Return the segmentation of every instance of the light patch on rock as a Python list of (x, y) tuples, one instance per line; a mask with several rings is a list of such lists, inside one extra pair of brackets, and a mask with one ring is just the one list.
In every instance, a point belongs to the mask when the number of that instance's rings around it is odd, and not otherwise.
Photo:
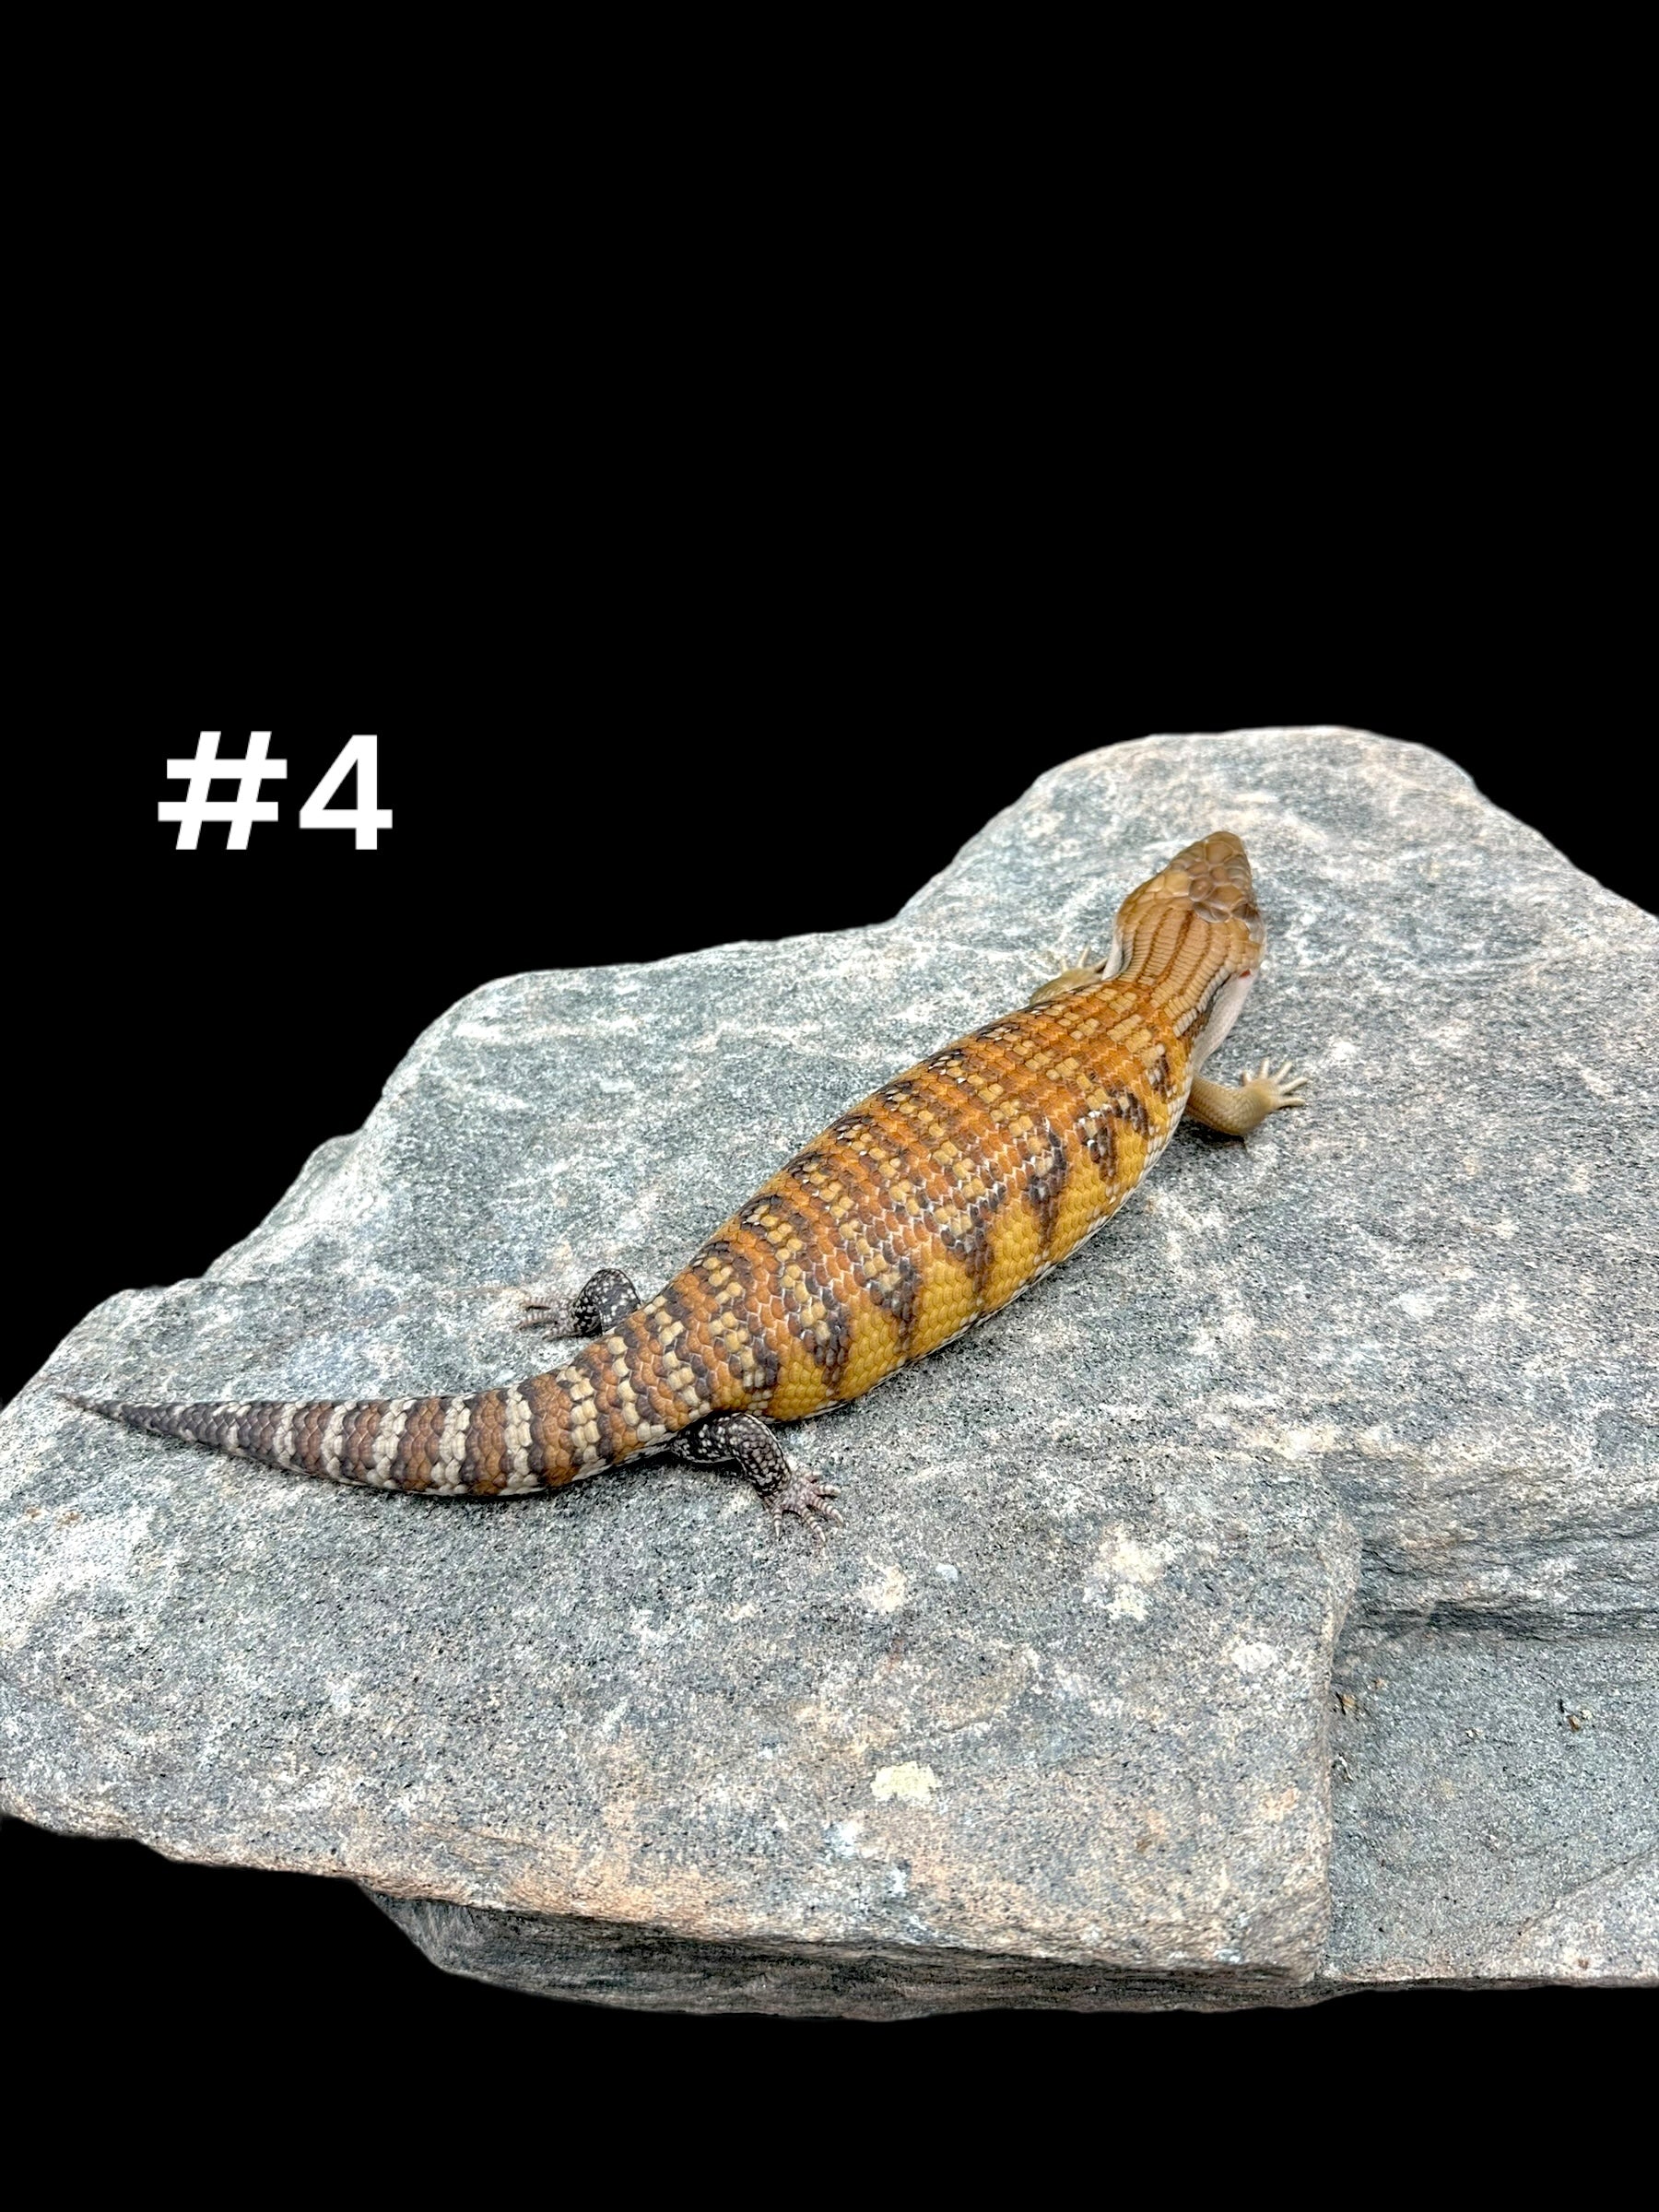
[(877, 1579), (860, 1586), (859, 1595), (865, 1606), (874, 1612), (885, 1615), (895, 1613), (904, 1605), (907, 1593), (907, 1577), (895, 1564), (888, 1564), (880, 1569)]
[(871, 1794), (880, 1802), (893, 1801), (920, 1807), (930, 1807), (934, 1792), (940, 1786), (938, 1778), (931, 1767), (911, 1761), (879, 1769), (871, 1781)]
[(1103, 1606), (1110, 1619), (1143, 1622), (1148, 1618), (1151, 1593), (1167, 1565), (1182, 1548), (1178, 1543), (1162, 1539), (1141, 1540), (1120, 1524), (1108, 1528), (1100, 1539), (1085, 1580), (1084, 1594), (1086, 1604)]
[[(91, 1600), (96, 1618), (96, 1594), (105, 1591), (124, 1592), (140, 1580), (155, 1558), (154, 1513), (141, 1503), (90, 1513), (72, 1505), (53, 1517), (52, 1545), (17, 1594), (19, 1610), (26, 1617), (50, 1619), (67, 1599)], [(28, 1516), (22, 1535), (29, 1535), (28, 1521), (40, 1515)], [(6, 1640), (0, 1630), (0, 1650)], [(87, 1633), (96, 1632), (89, 1622)]]
[(1325, 1454), (1335, 1450), (1340, 1440), (1340, 1431), (1335, 1425), (1327, 1422), (1287, 1429), (1281, 1435), (1279, 1447), (1284, 1455), (1293, 1460)]
[(1147, 1586), (1155, 1583), (1181, 1547), (1165, 1539), (1142, 1543), (1121, 1525), (1109, 1528), (1097, 1546), (1094, 1565), (1094, 1578), (1102, 1581), (1118, 1581)]

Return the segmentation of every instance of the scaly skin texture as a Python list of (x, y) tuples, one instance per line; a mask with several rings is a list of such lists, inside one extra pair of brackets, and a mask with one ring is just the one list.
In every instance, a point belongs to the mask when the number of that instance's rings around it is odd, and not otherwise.
[(1185, 1111), (1234, 1135), (1296, 1100), (1297, 1077), (1265, 1068), (1238, 1090), (1202, 1080), (1197, 1068), (1237, 1014), (1264, 941), (1246, 856), (1237, 837), (1221, 831), (1196, 841), (1124, 903), (1109, 959), (1054, 978), (1028, 1005), (948, 1044), (845, 1112), (738, 1209), (658, 1296), (641, 1305), (625, 1277), (595, 1277), (576, 1322), (604, 1331), (564, 1367), (476, 1394), (358, 1403), (241, 1403), (147, 1406), (76, 1398), (88, 1409), (284, 1469), (388, 1488), (483, 1498), (557, 1487), (678, 1441), (684, 1457), (736, 1462), (780, 1510), (817, 1512), (830, 1492), (796, 1477), (759, 1423), (793, 1421), (853, 1399), (1006, 1304), (1107, 1222), (1156, 1160)]

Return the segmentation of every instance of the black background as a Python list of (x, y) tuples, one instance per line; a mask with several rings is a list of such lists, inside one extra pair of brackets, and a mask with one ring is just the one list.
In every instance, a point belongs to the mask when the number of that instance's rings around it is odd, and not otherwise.
[[(1060, 499), (1045, 516), (894, 515), (804, 551), (747, 508), (742, 541), (618, 524), (546, 562), (532, 533), (468, 580), (462, 551), (394, 592), (332, 549), (325, 592), (297, 566), (244, 570), (233, 545), (214, 584), (149, 575), (136, 537), (54, 640), (60, 666), (18, 773), (6, 912), (14, 1033), (14, 1275), (5, 1389), (18, 1390), (81, 1313), (115, 1289), (194, 1274), (263, 1217), (320, 1140), (359, 1126), (415, 1033), (468, 988), (518, 968), (656, 958), (720, 940), (855, 925), (888, 915), (1044, 767), (1090, 747), (1154, 732), (1337, 721), (1438, 747), (1605, 883), (1651, 903), (1654, 882), (1627, 795), (1645, 771), (1647, 700), (1628, 650), (1634, 590), (1616, 563), (1586, 564), (1582, 516), (1512, 496), (1498, 476), (1428, 489), (1382, 458), (1363, 474), (1309, 478), (1265, 528), (1261, 486), (1172, 485), (1164, 525)], [(441, 1977), (348, 1884), (174, 1865), (128, 1843), (53, 1837), (9, 1822), (0, 1853), (16, 1922), (6, 1995), (43, 2053), (76, 2047), (90, 2024), (135, 2087), (173, 2079), (180, 2056), (243, 2075), (252, 2112), (284, 2109), (289, 2069), (394, 2070), (406, 2096), (443, 2052), (467, 2078), (551, 2085), (580, 2056), (594, 2099), (667, 2078), (744, 2128), (768, 2105), (868, 2103), (926, 2069), (994, 2087), (997, 2111), (1037, 2096), (1176, 2109), (1196, 2081), (1222, 2116), (1268, 2109), (1286, 2070), (1329, 2066), (1335, 2107), (1417, 2071), (1443, 2094), (1475, 2043), (1526, 2078), (1596, 2034), (1602, 2094), (1635, 1999), (1562, 1993), (1367, 1994), (1308, 2011), (1219, 2016), (981, 2016), (892, 2028), (656, 2018), (563, 2006)], [(256, 726), (289, 763), (281, 823), (233, 855), (215, 828), (187, 854), (156, 818), (165, 761), (213, 727), (234, 756)], [(295, 826), (300, 803), (355, 731), (379, 735), (382, 803), (395, 818), (376, 853)]]

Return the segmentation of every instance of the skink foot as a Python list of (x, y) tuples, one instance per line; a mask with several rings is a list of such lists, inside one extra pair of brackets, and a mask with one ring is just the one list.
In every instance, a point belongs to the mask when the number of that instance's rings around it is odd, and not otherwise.
[(730, 1412), (713, 1414), (681, 1433), (672, 1447), (676, 1456), (695, 1464), (734, 1465), (757, 1488), (772, 1518), (774, 1538), (780, 1535), (785, 1512), (805, 1520), (819, 1546), (826, 1541), (820, 1521), (841, 1522), (841, 1516), (828, 1501), (839, 1494), (839, 1486), (820, 1484), (794, 1466), (773, 1430), (757, 1416)]

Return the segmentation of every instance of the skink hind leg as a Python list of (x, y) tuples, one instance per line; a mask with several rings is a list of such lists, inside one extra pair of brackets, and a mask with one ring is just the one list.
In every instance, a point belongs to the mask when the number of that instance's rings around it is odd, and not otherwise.
[(523, 1302), (526, 1317), (521, 1328), (546, 1330), (558, 1336), (599, 1336), (609, 1333), (625, 1315), (635, 1311), (643, 1301), (630, 1277), (618, 1269), (603, 1269), (593, 1275), (571, 1301), (527, 1300)]
[(1226, 1135), (1241, 1137), (1276, 1112), (1302, 1106), (1306, 1101), (1298, 1094), (1308, 1078), (1294, 1072), (1288, 1061), (1273, 1067), (1265, 1058), (1253, 1075), (1241, 1071), (1237, 1088), (1198, 1077), (1194, 1082), (1185, 1110), (1187, 1117)]
[(819, 1484), (793, 1466), (774, 1431), (757, 1416), (724, 1411), (712, 1415), (681, 1433), (671, 1447), (676, 1457), (699, 1465), (733, 1464), (755, 1485), (771, 1512), (775, 1537), (781, 1534), (783, 1513), (793, 1513), (806, 1521), (820, 1547), (826, 1539), (815, 1515), (839, 1524), (841, 1516), (828, 1501), (839, 1494), (838, 1486)]

